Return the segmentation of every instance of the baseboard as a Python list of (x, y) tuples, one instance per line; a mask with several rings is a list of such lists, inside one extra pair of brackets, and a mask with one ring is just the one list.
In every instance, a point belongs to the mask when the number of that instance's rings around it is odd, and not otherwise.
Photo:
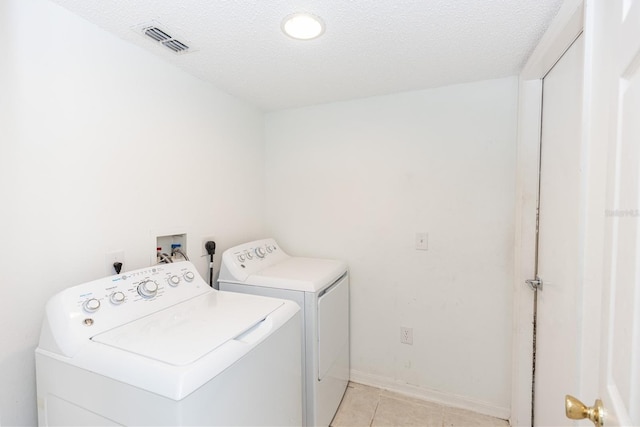
[(433, 402), (439, 403), (445, 405), (468, 410), (502, 419), (510, 419), (510, 409), (493, 405), (488, 403), (453, 394), (447, 393), (413, 385), (407, 384), (400, 381), (351, 369), (350, 374), (350, 380), (358, 383), (383, 389)]

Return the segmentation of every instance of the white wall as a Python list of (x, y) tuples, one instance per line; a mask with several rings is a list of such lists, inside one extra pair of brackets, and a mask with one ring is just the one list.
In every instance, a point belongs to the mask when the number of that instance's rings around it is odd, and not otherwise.
[(203, 238), (214, 237), (220, 244), (217, 261), (223, 248), (263, 236), (264, 158), (262, 113), (167, 64), (149, 53), (116, 38), (46, 0), (3, 0), (0, 4), (0, 32), (5, 50), (0, 57), (0, 192), (0, 409), (3, 425), (36, 425), (34, 356), (46, 300), (58, 290), (105, 275), (105, 252), (125, 250), (125, 270), (149, 266), (149, 254), (154, 253), (152, 231), (166, 232), (183, 231), (188, 232), (188, 252), (202, 274), (206, 275), (206, 258), (201, 258)]
[[(348, 260), (352, 276), (352, 339), (351, 343), (353, 378), (503, 417), (509, 417), (510, 389), (514, 210), (517, 89), (517, 78), (508, 78), (272, 113), (266, 116), (267, 225), (287, 251), (299, 255), (334, 257)], [(429, 232), (428, 252), (414, 250), (415, 232)], [(400, 326), (413, 327), (414, 346), (400, 344)]]
[[(125, 250), (125, 270), (148, 265), (155, 233), (188, 232), (189, 254), (206, 276), (206, 259), (200, 257), (202, 240), (211, 236), (220, 244), (218, 254), (231, 245), (267, 235), (262, 216), (266, 205), (269, 232), (294, 254), (343, 258), (350, 263), (352, 278), (352, 347), (355, 378), (499, 415), (509, 406), (512, 249), (514, 191), (516, 80), (510, 78), (268, 114), (266, 168), (262, 114), (140, 49), (112, 36), (46, 0), (6, 0), (0, 3), (0, 36), (7, 50), (0, 57), (0, 230), (0, 415), (1, 425), (32, 425), (36, 423), (35, 379), (33, 357), (46, 300), (58, 290), (105, 275), (105, 252)], [(413, 250), (415, 231), (429, 232), (429, 252)], [(399, 345), (399, 326), (414, 327), (414, 346)]]

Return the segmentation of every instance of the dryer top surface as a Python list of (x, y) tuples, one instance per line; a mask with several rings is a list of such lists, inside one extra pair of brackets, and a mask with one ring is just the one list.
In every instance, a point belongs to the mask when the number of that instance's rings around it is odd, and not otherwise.
[(339, 278), (347, 272), (347, 266), (345, 262), (336, 260), (298, 257), (291, 257), (281, 262), (268, 267), (256, 273), (251, 275), (246, 279), (246, 283), (251, 285), (293, 290), (307, 292), (318, 292), (335, 282)]

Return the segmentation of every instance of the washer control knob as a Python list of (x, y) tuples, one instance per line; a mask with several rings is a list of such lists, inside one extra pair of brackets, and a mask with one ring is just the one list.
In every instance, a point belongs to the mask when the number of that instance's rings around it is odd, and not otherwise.
[(265, 248), (259, 247), (255, 249), (255, 251), (256, 255), (260, 258), (264, 258), (266, 254)]
[(272, 253), (274, 249), (275, 248), (271, 245), (267, 245), (266, 248), (266, 249), (268, 253)]
[(253, 259), (253, 254), (249, 251), (248, 250), (245, 254), (245, 255), (248, 261), (249, 260)]
[(110, 295), (110, 302), (115, 305), (119, 305), (125, 301), (125, 295), (122, 291), (118, 291), (113, 293)]
[(169, 277), (168, 281), (170, 285), (175, 287), (176, 286), (180, 283), (180, 277), (176, 275), (173, 275)]
[(84, 310), (90, 313), (97, 311), (100, 307), (100, 302), (99, 300), (95, 298), (91, 298), (91, 299), (86, 300), (83, 305)]
[(193, 272), (189, 271), (188, 271), (184, 273), (184, 279), (188, 282), (190, 282), (194, 280), (195, 276)]
[(138, 292), (142, 297), (147, 298), (151, 298), (156, 295), (158, 290), (158, 286), (156, 282), (152, 280), (147, 280), (140, 283), (137, 288)]
[(237, 256), (238, 261), (242, 263), (243, 262), (245, 261), (245, 256), (241, 254)]

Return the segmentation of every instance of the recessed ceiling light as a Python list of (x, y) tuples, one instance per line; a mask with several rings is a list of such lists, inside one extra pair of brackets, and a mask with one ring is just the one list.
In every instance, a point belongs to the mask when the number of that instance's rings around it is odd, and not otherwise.
[(296, 13), (286, 17), (283, 21), (281, 26), (284, 33), (295, 39), (302, 40), (310, 40), (319, 37), (324, 31), (324, 24), (319, 17), (306, 13)]

